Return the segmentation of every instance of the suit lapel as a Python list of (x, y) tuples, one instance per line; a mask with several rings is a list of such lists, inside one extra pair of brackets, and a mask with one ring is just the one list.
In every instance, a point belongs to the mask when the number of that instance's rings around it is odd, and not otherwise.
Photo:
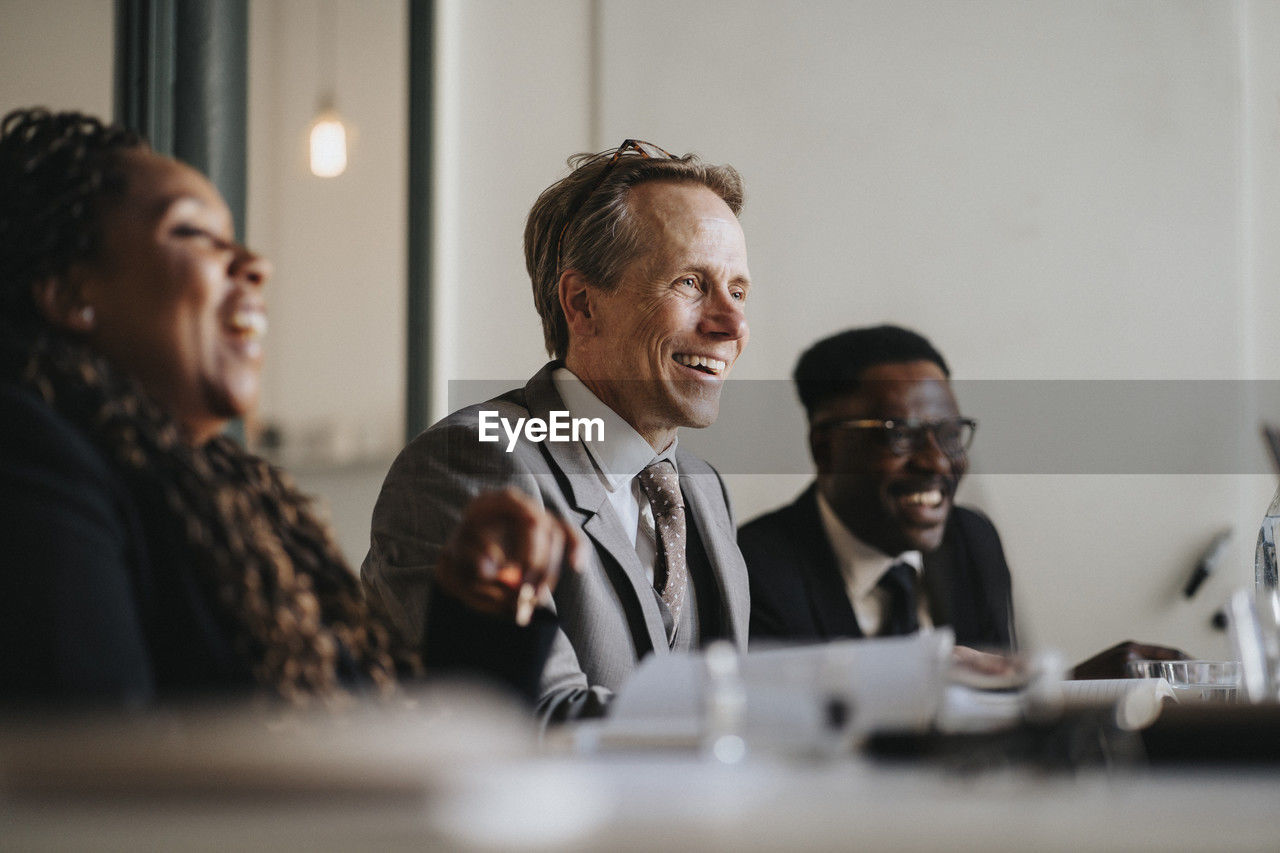
[[(679, 479), (682, 493), (694, 522), (691, 528), (697, 530), (717, 583), (721, 601), (725, 603), (725, 611), (730, 633), (741, 648), (746, 648), (749, 624), (750, 602), (745, 566), (736, 543), (736, 533), (722, 523), (727, 514), (714, 512), (713, 508), (722, 503), (719, 499), (720, 485), (718, 479), (711, 475), (690, 475), (682, 473)], [(714, 485), (716, 495), (709, 495), (706, 491)]]
[(817, 491), (815, 483), (796, 501), (793, 519), (795, 540), (801, 545), (805, 558), (799, 568), (803, 571), (818, 635), (825, 638), (851, 637), (860, 638), (863, 634), (855, 616), (844, 579), (822, 524), (817, 503)]
[[(625, 606), (640, 611), (651, 649), (660, 654), (669, 652), (663, 620), (652, 585), (632, 543), (608, 503), (607, 492), (589, 455), (579, 442), (546, 442), (540, 445), (550, 464), (563, 478), (564, 492), (577, 515), (576, 522), (597, 547), (613, 561), (614, 566), (601, 566), (609, 574), (621, 573), (633, 595), (628, 602), (622, 588), (615, 586)], [(551, 379), (552, 372), (562, 365), (552, 361), (535, 375), (525, 387), (526, 405), (532, 417), (547, 419), (552, 410), (562, 411), (566, 408)], [(642, 656), (645, 649), (638, 649)]]

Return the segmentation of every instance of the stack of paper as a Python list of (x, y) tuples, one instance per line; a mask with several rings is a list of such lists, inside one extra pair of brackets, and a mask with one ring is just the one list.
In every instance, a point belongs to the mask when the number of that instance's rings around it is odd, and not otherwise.
[[(739, 659), (739, 676), (745, 701), (739, 734), (755, 749), (785, 752), (823, 751), (847, 746), (852, 736), (871, 731), (923, 731), (930, 727), (937, 716), (954, 640), (949, 628), (908, 636), (777, 648), (745, 655)], [(651, 656), (640, 667), (614, 701), (609, 717), (592, 739), (601, 748), (664, 747), (697, 747), (704, 736), (710, 683), (702, 654)]]

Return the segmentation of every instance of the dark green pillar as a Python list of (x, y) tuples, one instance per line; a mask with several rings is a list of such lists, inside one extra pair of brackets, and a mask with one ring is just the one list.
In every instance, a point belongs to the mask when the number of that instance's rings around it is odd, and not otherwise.
[(246, 188), (247, 90), (247, 48), (248, 14), (247, 0), (177, 0), (175, 22), (175, 68), (173, 94), (174, 156), (205, 173), (224, 196), (237, 225), (238, 235), (243, 236)]
[(155, 150), (166, 155), (173, 154), (174, 0), (117, 0), (114, 109), (116, 122), (131, 128), (147, 137)]
[(430, 244), (432, 230), (431, 203), (432, 181), (430, 162), (433, 143), (432, 101), (433, 1), (429, 0), (409, 0), (409, 45), (408, 232), (406, 406), (406, 435), (410, 439), (430, 425), (430, 405), (432, 393), (430, 342), (431, 315)]
[(247, 98), (247, 0), (117, 0), (116, 120), (145, 134), (157, 151), (177, 157), (208, 175), (227, 201), (239, 229), (243, 229), (245, 205)]

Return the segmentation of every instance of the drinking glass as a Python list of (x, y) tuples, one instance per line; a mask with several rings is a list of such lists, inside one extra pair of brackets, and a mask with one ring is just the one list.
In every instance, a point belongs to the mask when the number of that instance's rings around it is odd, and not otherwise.
[(1241, 673), (1240, 663), (1235, 661), (1185, 660), (1183, 661), (1162, 661), (1162, 671), (1181, 701), (1222, 703), (1233, 703), (1238, 701)]

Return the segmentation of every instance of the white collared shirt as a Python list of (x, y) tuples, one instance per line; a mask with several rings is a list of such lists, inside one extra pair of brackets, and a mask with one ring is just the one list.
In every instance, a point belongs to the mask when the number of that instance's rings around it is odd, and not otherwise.
[[(873, 637), (878, 634), (883, 620), (888, 598), (886, 591), (877, 587), (880, 579), (890, 567), (899, 562), (904, 562), (915, 568), (918, 580), (923, 566), (923, 555), (918, 551), (907, 551), (892, 557), (867, 544), (850, 532), (819, 491), (817, 499), (821, 521), (836, 558), (858, 624), (865, 637)], [(917, 583), (917, 613), (920, 627), (924, 629), (933, 627), (924, 585)]]
[(609, 502), (626, 532), (652, 584), (657, 551), (655, 528), (652, 509), (636, 477), (641, 471), (655, 461), (666, 459), (676, 466), (674, 455), (678, 442), (677, 436), (661, 454), (656, 454), (647, 441), (619, 415), (597, 397), (578, 377), (565, 367), (559, 367), (552, 374), (552, 381), (571, 417), (601, 418), (604, 424), (603, 441), (583, 442), (605, 489)]

